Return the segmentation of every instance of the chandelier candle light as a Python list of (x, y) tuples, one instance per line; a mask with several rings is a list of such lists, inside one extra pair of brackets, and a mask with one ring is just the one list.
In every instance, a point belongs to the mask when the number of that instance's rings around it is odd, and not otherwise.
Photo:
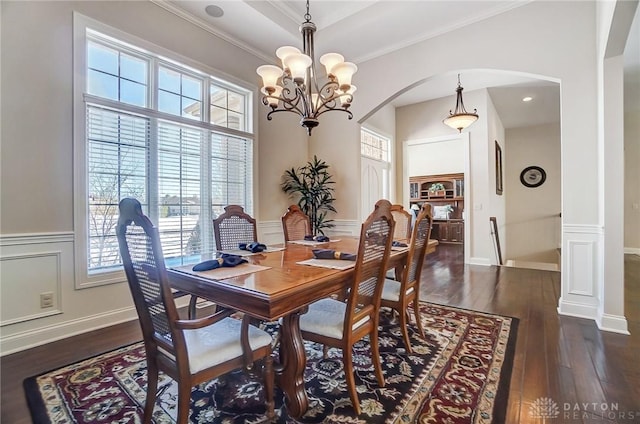
[(276, 51), (276, 56), (281, 60), (283, 69), (273, 65), (264, 65), (257, 68), (257, 73), (262, 77), (263, 85), (261, 92), (263, 93), (262, 102), (271, 109), (267, 115), (268, 120), (272, 120), (272, 114), (278, 112), (291, 112), (299, 114), (301, 118), (300, 124), (307, 129), (307, 134), (311, 135), (311, 130), (319, 124), (318, 117), (322, 114), (329, 111), (342, 111), (347, 113), (350, 120), (354, 117), (348, 109), (351, 104), (356, 87), (351, 84), (352, 76), (357, 70), (357, 66), (353, 63), (344, 61), (344, 57), (337, 53), (327, 53), (320, 57), (320, 63), (325, 67), (328, 81), (320, 87), (316, 78), (314, 51), (314, 33), (316, 29), (309, 13), (309, 1), (307, 0), (306, 7), (305, 21), (300, 25), (303, 41), (303, 53), (297, 47), (287, 46), (280, 47)]
[(478, 118), (477, 109), (475, 109), (473, 113), (466, 112), (464, 105), (462, 95), (463, 88), (460, 83), (460, 74), (458, 74), (458, 85), (456, 89), (457, 96), (456, 101), (455, 112), (450, 112), (450, 116), (444, 119), (443, 123), (452, 128), (456, 129), (460, 132), (475, 122)]

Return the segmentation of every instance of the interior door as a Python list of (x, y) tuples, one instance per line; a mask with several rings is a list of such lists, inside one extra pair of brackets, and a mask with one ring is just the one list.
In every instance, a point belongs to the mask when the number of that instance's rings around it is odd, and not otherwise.
[(388, 163), (362, 156), (361, 159), (361, 216), (363, 222), (373, 210), (375, 203), (382, 198), (388, 199)]

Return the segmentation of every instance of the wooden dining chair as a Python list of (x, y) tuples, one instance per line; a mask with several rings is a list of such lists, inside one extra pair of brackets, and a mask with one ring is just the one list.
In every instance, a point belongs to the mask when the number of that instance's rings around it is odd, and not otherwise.
[[(403, 205), (399, 204), (392, 204), (391, 208), (391, 212), (395, 222), (395, 228), (393, 236), (394, 240), (408, 242), (411, 236), (412, 218), (411, 214), (404, 209)], [(386, 276), (387, 278), (396, 279), (400, 279), (400, 272), (395, 269), (388, 269)]]
[(391, 212), (393, 217), (395, 221), (394, 240), (409, 240), (411, 236), (412, 218), (411, 214), (404, 209), (403, 205), (399, 204), (393, 204), (391, 207)]
[(301, 316), (299, 324), (303, 338), (328, 346), (342, 349), (345, 376), (351, 401), (356, 413), (360, 414), (360, 405), (355, 385), (352, 356), (352, 348), (355, 343), (368, 335), (370, 343), (375, 373), (380, 387), (384, 387), (385, 382), (381, 367), (378, 343), (378, 328), (380, 299), (386, 267), (389, 258), (394, 225), (390, 210), (391, 204), (386, 200), (380, 200), (376, 204), (373, 212), (362, 225), (353, 279), (350, 286), (348, 295), (344, 301), (332, 298), (323, 299), (309, 305), (308, 312)]
[(408, 322), (408, 306), (412, 304), (416, 322), (421, 335), (425, 337), (424, 331), (420, 317), (419, 300), (419, 286), (421, 273), (425, 258), (432, 224), (431, 205), (424, 202), (419, 212), (413, 227), (407, 260), (401, 275), (400, 281), (393, 280), (388, 278), (385, 279), (382, 294), (381, 307), (389, 307), (396, 311), (400, 318), (400, 325), (407, 351), (412, 352), (407, 326)]
[(120, 214), (116, 231), (124, 268), (142, 329), (147, 363), (147, 392), (143, 419), (145, 423), (151, 423), (158, 385), (158, 372), (162, 371), (175, 380), (178, 386), (177, 423), (188, 423), (192, 387), (239, 368), (251, 369), (258, 360), (262, 359), (267, 418), (271, 420), (274, 416), (274, 375), (271, 344), (272, 338), (268, 333), (249, 324), (249, 317), (241, 320), (228, 317), (234, 312), (227, 310), (202, 318), (193, 320), (180, 320), (167, 276), (158, 230), (142, 212), (140, 203), (136, 199), (125, 198), (119, 204)]
[(281, 217), (285, 243), (291, 240), (303, 240), (305, 236), (311, 234), (310, 218), (299, 208), (296, 204), (289, 206), (287, 212)]
[(225, 212), (218, 216), (213, 222), (215, 241), (217, 250), (237, 250), (239, 243), (250, 243), (258, 241), (257, 236), (256, 220), (245, 212), (242, 206), (238, 205), (229, 205), (224, 208)]

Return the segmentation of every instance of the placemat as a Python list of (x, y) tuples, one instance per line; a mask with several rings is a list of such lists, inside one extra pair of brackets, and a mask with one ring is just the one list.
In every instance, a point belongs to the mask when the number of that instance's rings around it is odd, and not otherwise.
[(192, 270), (193, 264), (179, 267), (175, 267), (172, 269), (187, 273), (215, 280), (221, 280), (270, 269), (271, 267), (246, 263), (233, 267), (224, 267), (206, 271), (197, 272)]
[(297, 264), (304, 265), (321, 267), (335, 269), (344, 270), (355, 267), (355, 261), (342, 260), (336, 259), (317, 259), (314, 258), (303, 261), (297, 262)]

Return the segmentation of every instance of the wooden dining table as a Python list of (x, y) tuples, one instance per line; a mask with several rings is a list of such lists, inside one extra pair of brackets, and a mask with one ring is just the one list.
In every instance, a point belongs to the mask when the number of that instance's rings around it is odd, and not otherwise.
[[(309, 403), (304, 384), (304, 375), (306, 360), (304, 345), (299, 325), (299, 316), (305, 313), (309, 304), (338, 292), (347, 287), (353, 278), (354, 267), (344, 270), (297, 264), (313, 257), (312, 249), (319, 248), (334, 249), (343, 252), (357, 253), (358, 239), (353, 237), (340, 237), (340, 240), (332, 241), (316, 246), (287, 243), (284, 250), (258, 254), (246, 257), (250, 264), (263, 266), (269, 268), (248, 274), (222, 279), (213, 279), (202, 274), (185, 271), (184, 267), (167, 268), (169, 280), (172, 287), (211, 301), (218, 305), (245, 313), (260, 320), (273, 321), (281, 319), (279, 354), (279, 362), (276, 368), (277, 382), (284, 393), (289, 415), (295, 418), (302, 416), (306, 412)], [(408, 249), (391, 251), (388, 268), (402, 267), (406, 260)], [(428, 250), (433, 251), (438, 241), (432, 241)], [(202, 256), (202, 260), (212, 257), (212, 254)]]

